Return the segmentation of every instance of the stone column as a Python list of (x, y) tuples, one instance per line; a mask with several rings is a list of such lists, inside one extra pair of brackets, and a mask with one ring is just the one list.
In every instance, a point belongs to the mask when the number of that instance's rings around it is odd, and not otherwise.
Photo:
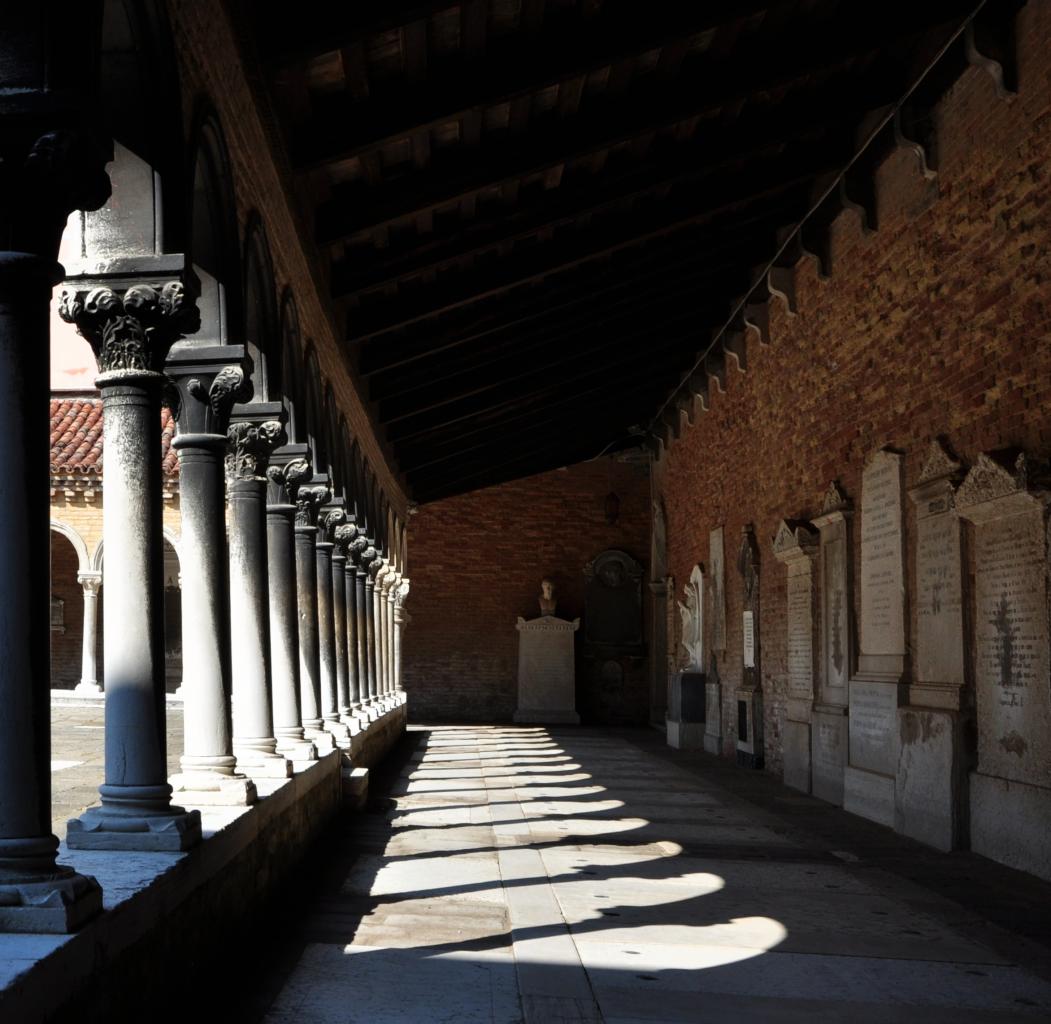
[(376, 630), (378, 693), (385, 706), (389, 706), (390, 700), (388, 681), (389, 656), (388, 643), (388, 618), (389, 606), (388, 599), (392, 571), (388, 561), (384, 559), (375, 581), (374, 594), (376, 601)]
[(192, 805), (241, 805), (254, 803), (257, 794), (251, 779), (237, 770), (232, 746), (228, 563), (225, 511), (225, 459), (229, 418), (234, 402), (249, 397), (251, 389), (238, 362), (245, 357), (242, 346), (183, 346), (171, 353), (167, 369), (179, 392), (174, 411), (178, 431), (173, 444), (179, 455), (182, 533), (181, 560), (184, 746), (180, 773), (171, 779), (175, 792)]
[[(196, 330), (198, 313), (180, 278), (185, 273), (183, 257), (166, 256), (106, 263), (106, 277), (85, 280), (85, 289), (64, 291), (59, 312), (92, 343), (101, 373), (97, 380), (103, 398), (106, 481), (103, 528), (106, 556), (104, 575), (107, 593), (104, 612), (106, 701), (105, 710), (105, 782), (100, 787), (101, 803), (68, 824), (67, 845), (72, 848), (183, 850), (200, 841), (200, 813), (172, 805), (166, 765), (163, 629), (163, 557), (160, 440), (160, 402), (166, 378), (157, 370), (178, 333)], [(146, 278), (143, 263), (153, 274)]]
[(391, 576), (391, 581), (387, 595), (387, 644), (388, 658), (387, 683), (388, 691), (394, 703), (398, 703), (395, 682), (395, 632), (394, 612), (396, 592), (401, 580), (401, 574), (395, 571)]
[(343, 587), (344, 622), (343, 645), (346, 669), (346, 687), (340, 691), (339, 717), (348, 727), (352, 734), (360, 730), (362, 719), (354, 713), (360, 702), (357, 642), (357, 611), (356, 570), (352, 548), (358, 535), (358, 527), (352, 523), (345, 523), (335, 530), (335, 542), (342, 555), (341, 567), (343, 571), (343, 581), (334, 581), (334, 588)]
[(97, 695), (103, 692), (97, 678), (97, 624), (98, 592), (102, 582), (102, 572), (84, 572), (78, 574), (78, 582), (82, 585), (84, 606), (82, 641), (82, 672), (81, 679), (74, 692), (89, 695)]
[(386, 696), (384, 688), (383, 673), (384, 666), (383, 645), (384, 634), (382, 609), (384, 604), (382, 597), (382, 576), (386, 567), (386, 561), (378, 552), (370, 567), (370, 575), (373, 583), (372, 604), (372, 666), (371, 671), (374, 682), (376, 703), (386, 711)]
[(368, 691), (367, 703), (372, 707), (376, 707), (378, 703), (376, 649), (375, 624), (375, 611), (376, 603), (374, 598), (375, 576), (383, 563), (378, 559), (376, 549), (371, 541), (361, 555), (361, 563), (365, 571), (365, 650)]
[(367, 572), (364, 557), (369, 548), (369, 543), (360, 527), (358, 533), (348, 548), (348, 565), (353, 563), (354, 573), (356, 627), (356, 646), (358, 673), (358, 685), (356, 710), (360, 709), (366, 718), (369, 701), (367, 627), (367, 597), (366, 588)]
[(394, 597), (394, 605), (393, 620), (395, 629), (394, 636), (394, 687), (401, 703), (406, 702), (406, 695), (402, 683), (402, 666), (403, 638), (404, 630), (410, 618), (405, 607), (410, 588), (410, 580), (403, 576), (399, 581)]
[(299, 657), (300, 701), (304, 733), (315, 745), (320, 754), (333, 750), (332, 734), (324, 731), (321, 713), (321, 697), (316, 539), (320, 509), (329, 499), (329, 489), (323, 478), (313, 477), (310, 483), (296, 486), (295, 540)]
[[(350, 737), (346, 727), (339, 719), (339, 659), (337, 636), (342, 630), (345, 640), (345, 621), (340, 625), (337, 621), (335, 576), (337, 571), (335, 557), (337, 552), (334, 541), (335, 530), (346, 522), (346, 512), (333, 500), (321, 513), (318, 540), (316, 545), (320, 667), (320, 709), (324, 729), (332, 734), (338, 745), (349, 745)], [(342, 604), (342, 564), (338, 565), (340, 603)]]
[[(61, 278), (62, 270), (54, 261), (28, 252), (0, 251), (0, 440), (4, 468), (0, 480), (0, 572), (5, 583), (0, 596), (0, 705), (4, 708), (0, 720), (0, 931), (70, 932), (103, 908), (101, 891), (95, 880), (56, 862), (58, 840), (51, 832), (50, 718), (50, 624), (48, 422), (45, 400), (48, 393), (49, 305), (52, 286)], [(5, 245), (19, 244), (5, 235)]]
[(273, 718), (277, 751), (292, 759), (296, 768), (318, 758), (315, 747), (304, 735), (300, 699), (299, 655), (297, 609), (297, 594), (294, 521), (296, 510), (294, 495), (298, 487), (312, 476), (305, 445), (288, 445), (273, 454), (268, 472), (267, 537), (267, 566), (269, 580), (270, 652), (273, 692)]
[(269, 629), (269, 584), (267, 572), (266, 513), (267, 463), (272, 452), (286, 440), (280, 403), (239, 406), (228, 431), (230, 449), (227, 458), (229, 501), (231, 680), (233, 697), (233, 748), (240, 767), (252, 777), (288, 778), (292, 767), (283, 754), (278, 754), (271, 707), (272, 690)]

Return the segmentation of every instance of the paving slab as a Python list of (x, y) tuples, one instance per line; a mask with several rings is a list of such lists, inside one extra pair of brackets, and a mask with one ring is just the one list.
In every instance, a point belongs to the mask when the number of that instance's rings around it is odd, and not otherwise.
[[(344, 825), (349, 859), (339, 865), (334, 882), (304, 916), (304, 944), (265, 1020), (271, 1024), (297, 1021), (384, 1024), (439, 1022), (637, 1024), (819, 1024), (823, 1022), (967, 1024), (1051, 1020), (1051, 977), (1023, 942), (1012, 943), (974, 912), (915, 882), (874, 866), (842, 836), (820, 836), (796, 824), (811, 805), (786, 790), (769, 807), (756, 806), (700, 772), (657, 756), (618, 734), (579, 730), (473, 726), (419, 728), (416, 746), (365, 815)], [(888, 830), (879, 840), (888, 851), (905, 842)]]

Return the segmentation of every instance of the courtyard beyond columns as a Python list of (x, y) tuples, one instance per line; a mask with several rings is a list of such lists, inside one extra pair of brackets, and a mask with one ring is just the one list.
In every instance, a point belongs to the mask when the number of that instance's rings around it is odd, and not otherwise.
[(1001, 1022), (1046, 1019), (1051, 1012), (1051, 954), (1045, 913), (1051, 886), (971, 854), (943, 855), (782, 786), (763, 772), (744, 773), (705, 755), (669, 752), (651, 732), (465, 726), (410, 730), (401, 772), (388, 778), (387, 800), (374, 790), (369, 814), (346, 819), (313, 906), (289, 938), (286, 980), (265, 1017), (267, 1024), (352, 1024), (604, 1021), (608, 1024), (813, 1021)]

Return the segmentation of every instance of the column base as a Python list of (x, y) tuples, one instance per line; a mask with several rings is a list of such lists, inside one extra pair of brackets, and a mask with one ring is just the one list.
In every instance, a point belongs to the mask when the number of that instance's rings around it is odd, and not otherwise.
[(251, 749), (241, 749), (235, 746), (234, 750), (239, 769), (250, 778), (288, 778), (292, 773), (290, 761), (286, 756), (280, 753), (267, 753)]
[(362, 731), (362, 723), (358, 716), (349, 710), (340, 714), (340, 724), (344, 726), (351, 738)]
[(102, 806), (90, 808), (79, 818), (69, 820), (67, 824), (66, 846), (72, 849), (139, 851), (184, 851), (196, 846), (202, 839), (200, 811), (188, 810), (172, 805), (167, 813), (137, 815), (133, 813), (114, 814)]
[(256, 802), (257, 796), (255, 785), (249, 777), (243, 774), (223, 775), (211, 772), (184, 772), (173, 776), (169, 780), (174, 792), (185, 802), (193, 806), (248, 806)]
[(20, 883), (0, 880), (0, 932), (37, 933), (66, 933), (74, 931), (102, 910), (102, 889), (93, 877), (78, 874), (59, 865), (60, 874), (50, 879)]
[(283, 740), (278, 739), (277, 753), (292, 761), (295, 770), (301, 770), (297, 763), (309, 764), (318, 760), (317, 750), (313, 743), (304, 738)]
[(326, 719), (323, 723), (323, 727), (324, 731), (332, 735), (335, 743), (339, 746), (345, 746), (349, 745), (351, 736), (347, 726), (339, 720), (334, 720)]
[(306, 739), (313, 743), (319, 757), (332, 752), (336, 747), (333, 735), (329, 732), (322, 728), (305, 728), (304, 731)]
[(103, 688), (96, 682), (80, 682), (73, 688), (73, 693), (80, 696), (84, 696), (97, 697), (103, 693)]

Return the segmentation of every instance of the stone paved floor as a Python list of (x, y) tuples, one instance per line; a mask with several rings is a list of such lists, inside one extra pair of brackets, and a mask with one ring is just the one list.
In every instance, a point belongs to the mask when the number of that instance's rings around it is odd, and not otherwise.
[[(96, 702), (52, 704), (52, 828), (60, 840), (65, 838), (67, 821), (98, 801), (97, 788), (104, 778), (104, 709), (101, 700)], [(166, 715), (169, 774), (176, 772), (182, 749), (182, 705), (168, 703)]]
[[(390, 790), (391, 801), (373, 802), (372, 813), (346, 819), (326, 880), (298, 928), (288, 932), (287, 965), (275, 975), (266, 1024), (386, 1024), (604, 1021), (608, 1024), (799, 1022), (970, 1024), (1051, 1019), (1051, 967), (1047, 947), (994, 924), (962, 903), (892, 867), (889, 849), (925, 864), (969, 864), (978, 889), (992, 864), (934, 854), (865, 822), (855, 832), (843, 812), (785, 790), (763, 773), (735, 772), (767, 796), (742, 797), (718, 778), (726, 767), (702, 756), (680, 764), (648, 734), (636, 742), (629, 733), (502, 727), (441, 727), (419, 731), (417, 749)], [(794, 824), (793, 807), (801, 817), (841, 823), (832, 840)], [(1048, 892), (1023, 880), (1011, 883), (1011, 892)]]

